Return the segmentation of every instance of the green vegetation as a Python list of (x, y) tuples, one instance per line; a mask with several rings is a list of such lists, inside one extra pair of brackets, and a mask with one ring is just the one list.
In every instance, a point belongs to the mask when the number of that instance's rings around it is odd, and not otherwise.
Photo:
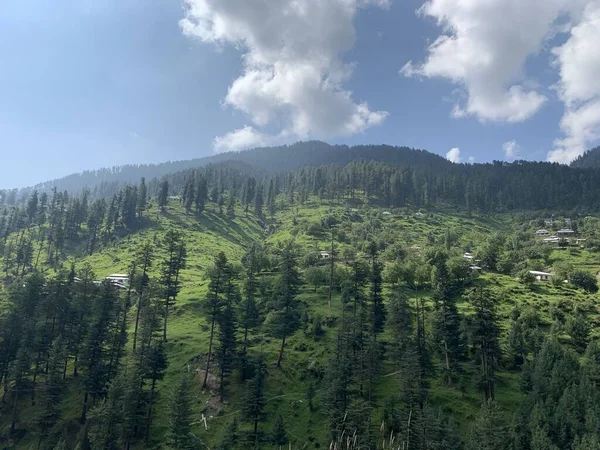
[[(467, 195), (449, 206), (452, 189), (432, 186), (411, 190), (398, 178), (396, 187), (376, 180), (397, 180), (397, 167), (355, 162), (349, 166), (308, 168), (264, 179), (219, 164), (121, 188), (109, 199), (90, 193), (33, 193), (21, 204), (0, 206), (0, 249), (3, 257), (0, 301), (0, 446), (8, 448), (266, 448), (383, 447), (417, 449), (564, 449), (597, 448), (600, 417), (597, 275), (600, 270), (600, 220), (556, 211), (551, 225), (547, 212), (508, 212), (499, 197), (482, 206)], [(566, 246), (548, 243), (534, 232), (543, 227), (551, 232), (570, 227), (578, 233)], [(531, 270), (553, 273), (552, 281), (537, 281)], [(340, 181), (353, 175), (355, 184)]]

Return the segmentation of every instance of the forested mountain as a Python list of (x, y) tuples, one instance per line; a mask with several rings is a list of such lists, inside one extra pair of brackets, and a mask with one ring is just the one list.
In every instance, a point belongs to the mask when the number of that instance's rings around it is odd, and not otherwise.
[(276, 147), (259, 148), (238, 152), (229, 152), (207, 157), (183, 161), (169, 162), (158, 164), (128, 165), (82, 172), (39, 184), (22, 192), (25, 196), (34, 189), (47, 192), (55, 187), (60, 191), (76, 193), (86, 187), (92, 190), (96, 187), (102, 192), (106, 191), (108, 186), (112, 188), (124, 183), (134, 183), (143, 177), (149, 180), (184, 170), (227, 161), (237, 161), (251, 166), (254, 170), (269, 173), (285, 172), (299, 167), (332, 164), (340, 164), (345, 165), (353, 161), (367, 160), (413, 166), (448, 167), (451, 163), (439, 156), (429, 152), (401, 147), (396, 147), (381, 145), (358, 146), (350, 147), (343, 145), (334, 146), (318, 141), (311, 141)]
[[(600, 353), (598, 281), (600, 246), (600, 169), (578, 169), (556, 164), (526, 162), (460, 165), (426, 153), (409, 151), (394, 161), (354, 160), (336, 164), (289, 166), (283, 171), (260, 168), (247, 161), (220, 161), (130, 183), (115, 183), (77, 193), (57, 189), (33, 191), (20, 200), (11, 192), (0, 193), (0, 449), (201, 449), (239, 450), (246, 448), (440, 450), (588, 450), (600, 448)], [(543, 238), (566, 227), (576, 236), (549, 242)], [(405, 150), (387, 148), (381, 155), (402, 155)]]
[[(23, 204), (33, 191), (49, 194), (53, 189), (75, 195), (86, 189), (92, 199), (109, 198), (118, 193), (125, 185), (134, 183), (145, 177), (149, 194), (155, 195), (162, 179), (168, 180), (174, 190), (183, 189), (186, 179), (204, 172), (215, 174), (209, 176), (229, 186), (235, 177), (242, 185), (246, 177), (253, 177), (265, 184), (272, 178), (277, 178), (282, 184), (292, 179), (298, 190), (305, 189), (313, 193), (364, 189), (393, 206), (413, 205), (424, 206), (435, 204), (457, 205), (468, 209), (491, 210), (539, 209), (552, 208), (597, 210), (600, 206), (600, 169), (589, 162), (600, 152), (590, 151), (571, 167), (552, 163), (518, 161), (513, 163), (499, 162), (480, 164), (454, 164), (435, 154), (403, 147), (377, 146), (331, 146), (322, 142), (312, 141), (282, 147), (260, 148), (237, 153), (233, 152), (195, 160), (157, 165), (127, 166), (78, 174), (21, 191), (11, 190), (0, 191), (0, 204)], [(590, 166), (593, 170), (583, 170), (582, 165)]]
[(574, 168), (600, 168), (600, 147), (596, 147), (596, 148), (589, 150), (584, 154), (573, 161), (570, 166)]

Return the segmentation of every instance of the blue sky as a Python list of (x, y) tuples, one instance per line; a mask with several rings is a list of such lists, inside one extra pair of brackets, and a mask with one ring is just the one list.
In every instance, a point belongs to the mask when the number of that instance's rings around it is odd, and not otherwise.
[(7, 0), (0, 15), (0, 188), (21, 187), (83, 170), (130, 163), (146, 163), (206, 156), (218, 151), (314, 139), (347, 144), (382, 143), (423, 148), (462, 162), (520, 158), (567, 162), (596, 143), (600, 134), (600, 47), (591, 43), (600, 41), (600, 0), (426, 0), (125, 0)]

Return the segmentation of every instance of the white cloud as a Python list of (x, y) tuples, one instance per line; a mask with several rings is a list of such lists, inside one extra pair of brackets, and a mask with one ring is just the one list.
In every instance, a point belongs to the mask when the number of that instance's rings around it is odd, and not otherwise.
[(460, 163), (461, 161), (460, 150), (458, 147), (454, 147), (446, 153), (446, 159), (454, 163)]
[(568, 163), (585, 152), (589, 145), (600, 139), (600, 66), (600, 1), (596, 0), (588, 3), (583, 11), (580, 20), (571, 30), (568, 40), (561, 46), (553, 50), (560, 73), (560, 81), (557, 86), (557, 90), (565, 105), (565, 113), (561, 121), (561, 129), (565, 137), (555, 141), (553, 150), (549, 152), (547, 157), (549, 161), (564, 163)]
[(469, 164), (474, 164), (475, 162), (475, 157), (471, 156), (469, 156), (468, 161)]
[(524, 72), (525, 61), (531, 56), (539, 52), (544, 42), (554, 31), (555, 20), (580, 0), (428, 0), (419, 11), (423, 15), (434, 18), (444, 31), (428, 48), (428, 54), (423, 64), (415, 66), (411, 61), (400, 70), (404, 76), (442, 77), (464, 87), (468, 96), (466, 104), (457, 104), (451, 112), (454, 117), (474, 116), (483, 121), (522, 122), (535, 114), (547, 100), (546, 96), (534, 88)]
[(506, 158), (512, 159), (517, 157), (519, 156), (520, 148), (519, 144), (514, 140), (510, 140), (512, 141), (505, 142), (503, 145), (503, 150), (505, 154)]
[(269, 145), (271, 139), (267, 136), (257, 131), (252, 126), (246, 126), (242, 128), (228, 133), (221, 137), (215, 137), (213, 144), (216, 152), (220, 152), (232, 150), (237, 151), (249, 148)]
[[(223, 103), (245, 113), (256, 127), (268, 127), (280, 130), (277, 136), (290, 139), (323, 138), (361, 133), (372, 126), (381, 124), (389, 114), (384, 111), (372, 111), (366, 102), (354, 102), (351, 92), (343, 88), (343, 82), (351, 76), (353, 65), (344, 64), (340, 56), (353, 48), (356, 38), (353, 22), (359, 7), (369, 6), (388, 7), (391, 0), (280, 0), (253, 2), (246, 0), (186, 0), (187, 7), (186, 16), (179, 22), (184, 34), (216, 45), (231, 44), (243, 50), (244, 73), (232, 83)], [(243, 142), (262, 142), (270, 138), (248, 126), (215, 140), (215, 144), (221, 150), (230, 144), (239, 145)]]

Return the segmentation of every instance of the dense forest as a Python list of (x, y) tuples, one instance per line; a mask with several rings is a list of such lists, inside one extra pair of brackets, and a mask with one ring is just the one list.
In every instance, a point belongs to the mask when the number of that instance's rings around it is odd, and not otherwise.
[(595, 169), (600, 168), (600, 147), (597, 147), (588, 151), (584, 154), (573, 161), (570, 166), (574, 168), (593, 168)]
[[(351, 158), (312, 165), (321, 143), (310, 143), (316, 150), (274, 171), (277, 162), (258, 171), (247, 161), (220, 161), (130, 183), (111, 183), (78, 192), (60, 189), (0, 192), (0, 253), (2, 257), (0, 299), (0, 448), (89, 449), (166, 448), (329, 448), (579, 450), (600, 448), (600, 347), (597, 340), (600, 220), (592, 216), (600, 207), (600, 171), (540, 163), (457, 165), (423, 152), (404, 151), (382, 148), (381, 159), (363, 160), (361, 150), (333, 147)], [(566, 227), (579, 237), (548, 244), (534, 233), (544, 226), (548, 235)], [(553, 279), (544, 284), (534, 278), (537, 271), (551, 271)]]

